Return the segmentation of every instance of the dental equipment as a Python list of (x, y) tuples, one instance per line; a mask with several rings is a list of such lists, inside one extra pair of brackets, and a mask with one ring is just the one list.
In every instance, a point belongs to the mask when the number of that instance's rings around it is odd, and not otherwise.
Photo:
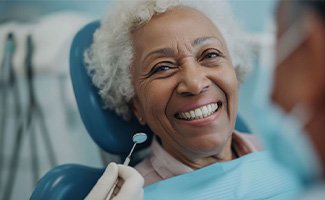
[(124, 165), (128, 166), (130, 161), (130, 158), (134, 150), (136, 145), (139, 144), (140, 144), (146, 141), (147, 139), (147, 135), (144, 133), (136, 133), (133, 137), (132, 139), (134, 143), (134, 144), (130, 152), (126, 158), (123, 164)]
[[(39, 172), (40, 166), (39, 158), (37, 154), (38, 150), (37, 142), (36, 137), (36, 126), (38, 126), (41, 133), (41, 138), (45, 144), (48, 155), (47, 156), (52, 167), (57, 164), (53, 146), (51, 142), (48, 129), (46, 125), (45, 118), (42, 108), (37, 99), (36, 94), (34, 83), (34, 67), (32, 61), (34, 53), (34, 43), (31, 35), (28, 35), (26, 42), (26, 53), (25, 64), (27, 88), (28, 101), (26, 105), (26, 112), (22, 113), (19, 118), (17, 126), (16, 125), (14, 144), (11, 149), (12, 154), (9, 160), (9, 171), (4, 188), (2, 198), (0, 195), (0, 199), (6, 199), (10, 200), (11, 198), (13, 188), (16, 179), (24, 137), (29, 136), (30, 142), (31, 158), (32, 162), (31, 162), (33, 174), (33, 184), (35, 185), (39, 179), (40, 175)], [(12, 79), (15, 79), (13, 68), (11, 70), (11, 74)]]
[[(129, 165), (131, 156), (134, 150), (136, 145), (139, 144), (140, 144), (146, 141), (147, 139), (147, 135), (144, 133), (135, 133), (137, 134), (133, 135), (132, 139), (134, 143), (134, 144), (130, 152), (124, 161), (123, 165), (127, 166)], [(106, 200), (110, 200), (115, 189), (117, 185), (118, 181), (119, 180), (117, 180), (110, 190), (108, 196), (107, 195)]]
[[(13, 57), (15, 52), (16, 46), (15, 38), (13, 33), (8, 33), (5, 43), (4, 50), (0, 72), (0, 190), (4, 189), (2, 186), (3, 171), (4, 161), (4, 150), (6, 135), (6, 131), (11, 130), (9, 126), (14, 125), (7, 120), (11, 117), (12, 110), (15, 110), (14, 115), (17, 120), (20, 116), (20, 99), (16, 77), (13, 67)], [(11, 107), (10, 99), (13, 98), (15, 105)], [(0, 195), (2, 192), (0, 191)]]

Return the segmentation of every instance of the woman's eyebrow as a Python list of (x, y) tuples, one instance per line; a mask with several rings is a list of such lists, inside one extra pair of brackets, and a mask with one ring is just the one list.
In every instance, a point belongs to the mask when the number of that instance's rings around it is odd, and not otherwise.
[(210, 40), (212, 40), (216, 41), (221, 44), (222, 44), (220, 40), (215, 37), (207, 36), (205, 37), (201, 37), (194, 40), (191, 44), (193, 47), (200, 45)]
[(170, 57), (174, 55), (175, 55), (175, 53), (173, 49), (171, 48), (160, 48), (162, 49), (158, 49), (150, 52), (144, 57), (143, 61), (144, 61), (151, 56), (155, 54), (164, 55), (162, 56)]
[[(144, 61), (150, 57), (151, 56), (155, 54), (162, 55), (167, 57), (171, 57), (175, 55), (175, 51), (171, 48), (161, 48), (152, 51), (145, 55), (143, 61)], [(193, 47), (196, 46), (200, 45), (206, 42), (211, 40), (216, 41), (221, 45), (222, 45), (221, 41), (218, 38), (210, 36), (205, 36), (207, 37), (201, 37), (194, 40), (191, 44)]]

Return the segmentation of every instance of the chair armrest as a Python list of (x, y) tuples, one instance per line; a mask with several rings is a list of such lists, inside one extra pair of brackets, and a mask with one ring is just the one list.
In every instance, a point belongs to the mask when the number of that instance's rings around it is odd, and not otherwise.
[(31, 196), (30, 200), (70, 200), (72, 199), (77, 200), (81, 200), (85, 198), (97, 181), (104, 171), (104, 169), (98, 169), (75, 164), (67, 164), (58, 166), (51, 170), (39, 180)]

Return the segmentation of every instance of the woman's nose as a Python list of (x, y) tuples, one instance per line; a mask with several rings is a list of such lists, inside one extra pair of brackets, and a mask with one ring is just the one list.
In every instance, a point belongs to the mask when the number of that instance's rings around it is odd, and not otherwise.
[(177, 93), (183, 96), (189, 96), (196, 95), (200, 94), (205, 91), (210, 87), (211, 82), (209, 78), (206, 76), (208, 75), (204, 70), (204, 69), (197, 65), (192, 65), (190, 66), (185, 66), (182, 71), (180, 81), (177, 87)]

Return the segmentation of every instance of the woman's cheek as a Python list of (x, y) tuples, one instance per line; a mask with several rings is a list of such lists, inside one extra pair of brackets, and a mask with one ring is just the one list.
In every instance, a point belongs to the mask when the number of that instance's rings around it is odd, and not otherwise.
[(156, 87), (159, 85), (157, 84), (152, 83), (147, 85), (143, 89), (143, 96), (142, 96), (144, 104), (144, 109), (147, 110), (147, 114), (153, 115), (154, 114), (163, 110), (162, 105), (164, 105), (164, 97), (165, 97), (163, 88)]

